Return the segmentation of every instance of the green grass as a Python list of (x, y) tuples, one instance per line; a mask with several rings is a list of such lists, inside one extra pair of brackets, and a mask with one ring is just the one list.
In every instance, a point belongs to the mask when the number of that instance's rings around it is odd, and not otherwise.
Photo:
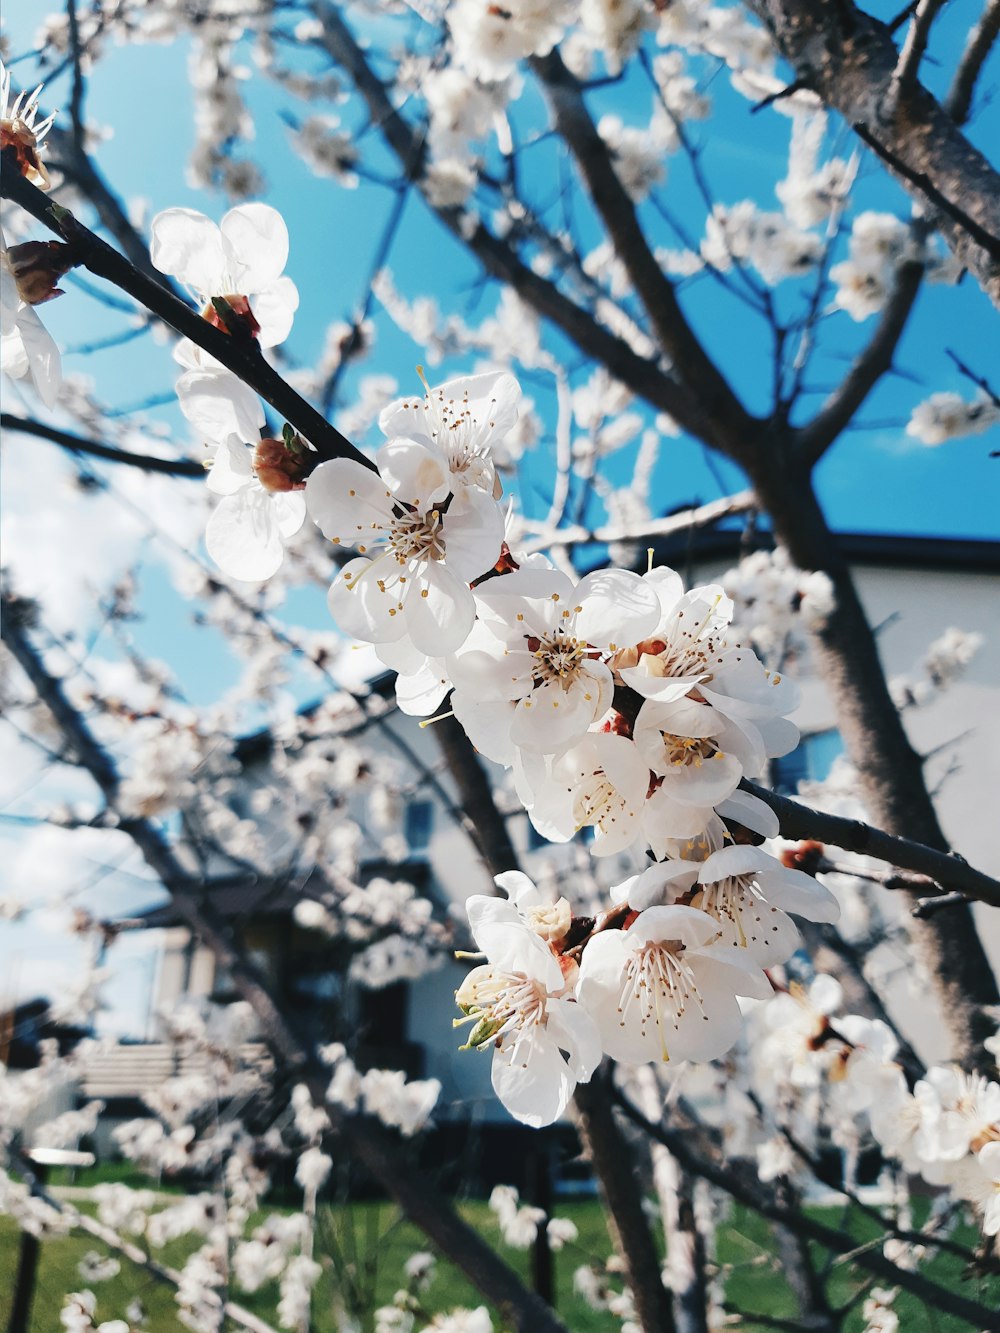
[[(419, 1231), (400, 1218), (394, 1205), (373, 1202), (320, 1210), (316, 1251), (325, 1268), (315, 1293), (313, 1333), (339, 1333), (337, 1314), (343, 1293), (355, 1291), (364, 1310), (390, 1302), (396, 1290), (405, 1284), (403, 1265), (413, 1251), (427, 1247)], [(738, 1209), (719, 1235), (719, 1260), (729, 1268), (727, 1299), (742, 1312), (794, 1319), (795, 1301), (783, 1277), (769, 1229), (756, 1215)], [(571, 1218), (579, 1230), (579, 1241), (554, 1256), (557, 1310), (572, 1333), (603, 1333), (618, 1326), (606, 1313), (593, 1312), (572, 1290), (573, 1270), (590, 1259), (604, 1260), (611, 1250), (600, 1206), (593, 1200), (573, 1200), (559, 1204), (557, 1215)], [(30, 1333), (57, 1333), (63, 1295), (84, 1285), (75, 1267), (86, 1250), (105, 1252), (106, 1247), (87, 1235), (76, 1235), (43, 1244)], [(171, 1289), (155, 1282), (142, 1269), (123, 1259), (120, 1275), (95, 1287), (98, 1320), (121, 1317), (129, 1300), (139, 1295), (148, 1311), (150, 1333), (171, 1333), (182, 1328), (176, 1317)], [(441, 1261), (423, 1304), (429, 1314), (483, 1302), (463, 1276), (450, 1265)], [(904, 1292), (896, 1304), (904, 1333), (970, 1333), (966, 1322), (928, 1311)], [(10, 1219), (0, 1218), (0, 1329), (6, 1329), (19, 1247), (18, 1233)], [(946, 1254), (924, 1262), (922, 1271), (952, 1289), (989, 1304), (989, 1296), (961, 1277), (962, 1260)], [(269, 1322), (275, 1322), (278, 1286), (273, 1282), (252, 1295), (234, 1294), (234, 1299)], [(459, 1203), (460, 1212), (494, 1244), (499, 1240), (495, 1221), (485, 1202)], [(846, 1301), (857, 1288), (858, 1275), (843, 1264), (833, 1269), (829, 1290), (834, 1303)], [(154, 1254), (163, 1262), (179, 1267), (196, 1244), (184, 1237)], [(529, 1255), (498, 1245), (501, 1255), (527, 1280)], [(850, 1227), (860, 1244), (876, 1235), (872, 1224), (861, 1218)], [(859, 1307), (845, 1320), (844, 1333), (860, 1333), (864, 1326)], [(748, 1318), (738, 1326), (747, 1333), (765, 1333), (768, 1326)], [(841, 1218), (831, 1210), (821, 1214), (824, 1221), (839, 1225)], [(140, 1184), (123, 1170), (115, 1174), (126, 1183)], [(975, 1237), (967, 1230), (958, 1237), (970, 1245)]]

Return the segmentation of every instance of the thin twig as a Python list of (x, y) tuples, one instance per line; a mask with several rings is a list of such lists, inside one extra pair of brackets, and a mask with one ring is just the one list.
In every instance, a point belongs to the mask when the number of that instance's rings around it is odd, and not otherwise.
[(0, 414), (0, 429), (7, 430), (47, 440), (77, 455), (88, 455), (151, 472), (205, 480), (206, 470), (202, 463), (196, 460), (182, 459), (176, 460), (135, 453), (92, 441), (41, 422), (5, 413)]
[(972, 99), (976, 83), (984, 63), (1000, 32), (1000, 0), (987, 0), (982, 16), (970, 33), (944, 104), (947, 111), (957, 125), (964, 125), (969, 118)]

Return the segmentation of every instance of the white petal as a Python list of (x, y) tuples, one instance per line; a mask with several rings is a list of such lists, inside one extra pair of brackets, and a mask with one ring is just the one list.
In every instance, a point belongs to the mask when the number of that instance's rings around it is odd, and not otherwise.
[(655, 628), (659, 618), (660, 606), (654, 590), (636, 574), (621, 569), (602, 569), (589, 574), (578, 584), (574, 594), (581, 609), (575, 620), (576, 636), (597, 647), (614, 650), (635, 644), (649, 636)]
[(497, 763), (507, 767), (513, 764), (517, 752), (510, 738), (510, 727), (513, 715), (513, 704), (505, 701), (481, 701), (464, 690), (457, 689), (452, 693), (451, 704), (453, 712), (477, 751)]
[(203, 298), (224, 294), (221, 289), (226, 269), (226, 256), (221, 232), (214, 222), (198, 211), (184, 208), (171, 208), (158, 214), (152, 221), (150, 253), (153, 265), (160, 271), (172, 276), (193, 289)]
[(438, 502), (443, 502), (451, 488), (451, 474), (443, 455), (422, 444), (406, 439), (394, 439), (377, 451), (376, 460), (379, 471), (392, 491), (395, 499), (413, 507), (422, 513)]
[(411, 571), (404, 602), (406, 630), (416, 647), (428, 654), (444, 655), (455, 652), (467, 638), (475, 619), (475, 602), (470, 589), (453, 575), (449, 569), (431, 560), (418, 567), (414, 561), (408, 567)]
[(584, 736), (595, 715), (596, 696), (581, 683), (566, 691), (557, 682), (545, 682), (517, 703), (511, 730), (511, 738), (515, 745), (541, 753), (554, 754), (573, 744)]
[(278, 279), (283, 272), (288, 256), (289, 239), (286, 224), (278, 211), (264, 203), (254, 202), (235, 207), (224, 216), (220, 225), (221, 234), (228, 252), (229, 266), (239, 293), (260, 292)]
[[(16, 333), (12, 336), (15, 341), (18, 337), (26, 363), (26, 369), (39, 396), (46, 407), (51, 408), (55, 405), (62, 383), (61, 360), (57, 345), (33, 308), (26, 305), (18, 314)], [(4, 343), (5, 362), (8, 342), (5, 338)], [(12, 369), (8, 373), (16, 376)]]
[(296, 287), (290, 278), (282, 277), (263, 290), (253, 293), (250, 303), (251, 312), (259, 325), (258, 342), (262, 348), (277, 346), (287, 338), (291, 330), (295, 312), (299, 304), (299, 295)]
[(425, 665), (418, 672), (397, 675), (395, 683), (396, 700), (401, 711), (409, 716), (428, 716), (438, 708), (450, 688), (450, 682), (442, 673), (439, 659), (424, 658)]
[(395, 586), (391, 587), (383, 581), (385, 587), (379, 587), (379, 573), (372, 570), (373, 562), (365, 557), (359, 557), (346, 564), (328, 592), (327, 602), (331, 615), (342, 632), (351, 637), (378, 644), (391, 642), (402, 637), (406, 630), (404, 618), (398, 611), (399, 598)]
[(465, 582), (469, 583), (493, 569), (500, 555), (504, 532), (503, 513), (492, 497), (474, 488), (466, 487), (464, 491), (465, 501), (460, 512), (446, 514), (444, 526), (447, 566)]
[(547, 1029), (559, 1047), (568, 1054), (570, 1070), (578, 1081), (587, 1082), (601, 1061), (602, 1051), (599, 1034), (591, 1016), (583, 1007), (573, 1000), (564, 998), (547, 1001)]
[(256, 443), (265, 420), (257, 394), (229, 371), (193, 370), (181, 375), (176, 385), (180, 409), (204, 440), (220, 444), (233, 434), (247, 443)]
[(575, 1087), (575, 1082), (553, 1042), (542, 1034), (540, 1038), (515, 1048), (495, 1051), (492, 1068), (492, 1083), (497, 1095), (514, 1118), (536, 1129), (552, 1123), (563, 1114)]
[(773, 870), (759, 873), (756, 880), (766, 900), (778, 907), (813, 921), (832, 923), (839, 919), (841, 911), (839, 902), (827, 887), (803, 872), (777, 865)]
[(391, 524), (393, 503), (391, 493), (382, 478), (356, 461), (345, 459), (336, 459), (319, 464), (306, 481), (306, 501), (309, 515), (329, 540), (347, 547), (365, 545), (375, 541)]
[(494, 883), (506, 893), (509, 900), (522, 909), (530, 906), (541, 905), (547, 901), (530, 878), (521, 871), (513, 870), (494, 875)]
[(219, 495), (231, 495), (251, 484), (254, 480), (250, 452), (244, 443), (237, 436), (231, 436), (219, 445), (211, 469), (207, 475), (207, 486), (210, 491)]
[(268, 495), (260, 488), (249, 486), (223, 498), (208, 521), (204, 542), (210, 556), (227, 575), (237, 579), (256, 582), (271, 577), (282, 564), (284, 548)]

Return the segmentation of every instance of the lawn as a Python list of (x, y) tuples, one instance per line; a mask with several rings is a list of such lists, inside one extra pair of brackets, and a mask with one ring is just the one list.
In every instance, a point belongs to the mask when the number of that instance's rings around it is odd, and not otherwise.
[[(426, 1248), (418, 1231), (400, 1218), (397, 1208), (387, 1203), (373, 1202), (320, 1210), (316, 1251), (325, 1269), (315, 1292), (313, 1333), (342, 1333), (343, 1294), (353, 1289), (363, 1309), (390, 1302), (395, 1291), (405, 1284), (402, 1265), (414, 1250)], [(792, 1319), (796, 1312), (794, 1300), (784, 1280), (768, 1227), (755, 1215), (738, 1209), (719, 1235), (719, 1260), (728, 1268), (727, 1299), (742, 1312)], [(561, 1201), (555, 1212), (577, 1224), (579, 1240), (554, 1256), (557, 1310), (572, 1333), (605, 1333), (619, 1326), (607, 1313), (594, 1312), (572, 1289), (574, 1269), (591, 1259), (603, 1260), (611, 1250), (599, 1203), (589, 1198)], [(58, 1333), (63, 1293), (85, 1286), (75, 1267), (86, 1250), (107, 1250), (90, 1236), (73, 1236), (44, 1243), (30, 1333)], [(123, 1259), (121, 1273), (110, 1281), (92, 1285), (98, 1299), (97, 1319), (120, 1318), (128, 1301), (139, 1295), (148, 1311), (150, 1333), (169, 1333), (180, 1329), (170, 1289), (155, 1282), (143, 1270)], [(430, 1313), (482, 1303), (460, 1273), (442, 1261), (424, 1300)], [(928, 1311), (904, 1293), (896, 1303), (901, 1333), (970, 1333), (967, 1322)], [(0, 1329), (6, 1329), (19, 1247), (18, 1235), (10, 1219), (0, 1218)], [(925, 1274), (989, 1305), (989, 1295), (961, 1277), (962, 1260), (945, 1254), (924, 1265)], [(251, 1295), (234, 1294), (235, 1300), (268, 1321), (275, 1322), (276, 1282)], [(460, 1202), (460, 1212), (492, 1241), (498, 1240), (495, 1219), (483, 1201)], [(847, 1300), (857, 1283), (843, 1265), (834, 1268), (830, 1288), (835, 1302)], [(184, 1238), (155, 1252), (155, 1257), (179, 1268), (194, 1245)], [(500, 1252), (524, 1277), (528, 1276), (528, 1254), (500, 1245)], [(872, 1223), (859, 1218), (849, 1226), (861, 1245), (876, 1234)], [(843, 1333), (861, 1333), (865, 1325), (858, 1306), (846, 1319)], [(747, 1318), (738, 1326), (748, 1333), (765, 1333), (769, 1326)], [(843, 1224), (838, 1211), (828, 1210), (820, 1215), (831, 1224)], [(967, 1229), (958, 1238), (971, 1245), (975, 1237)]]

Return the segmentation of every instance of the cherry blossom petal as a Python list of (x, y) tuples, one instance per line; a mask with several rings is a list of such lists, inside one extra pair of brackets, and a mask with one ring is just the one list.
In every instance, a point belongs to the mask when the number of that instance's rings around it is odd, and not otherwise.
[(358, 557), (345, 565), (329, 590), (327, 600), (329, 611), (337, 625), (345, 635), (378, 644), (391, 642), (402, 637), (406, 630), (404, 618), (398, 611), (399, 599), (396, 590), (385, 584), (380, 588), (378, 572), (373, 572), (374, 562), (364, 557)]
[(451, 488), (451, 474), (442, 455), (424, 445), (408, 439), (393, 439), (376, 452), (376, 460), (379, 471), (397, 500), (422, 511), (445, 499)]
[(256, 443), (265, 419), (257, 394), (229, 371), (206, 369), (189, 371), (179, 377), (176, 386), (180, 408), (195, 429), (207, 442), (220, 443), (234, 435), (247, 443)]
[(409, 716), (428, 716), (438, 708), (451, 686), (450, 681), (443, 675), (439, 659), (424, 657), (424, 666), (418, 671), (408, 674), (398, 674), (395, 683), (396, 700), (401, 711)]
[(601, 569), (587, 575), (577, 586), (573, 594), (581, 609), (576, 615), (575, 630), (577, 637), (595, 646), (612, 651), (641, 641), (653, 632), (659, 618), (660, 606), (654, 590), (636, 574), (621, 569)]
[(561, 1050), (566, 1052), (570, 1069), (580, 1083), (588, 1081), (600, 1063), (602, 1056), (602, 1050), (599, 1035), (591, 1016), (575, 1001), (567, 998), (549, 999), (547, 1006), (547, 1030)]
[(492, 498), (479, 490), (465, 487), (465, 502), (460, 511), (453, 514), (450, 510), (445, 519), (446, 564), (452, 571), (467, 583), (492, 570), (499, 558), (504, 535), (504, 521), (502, 511)]
[(262, 348), (274, 347), (283, 342), (289, 335), (299, 303), (299, 294), (295, 285), (289, 277), (281, 277), (261, 291), (252, 291), (250, 305), (251, 311), (259, 326), (257, 341)]
[(254, 481), (250, 453), (246, 445), (237, 437), (231, 436), (219, 445), (210, 470), (207, 475), (207, 486), (210, 491), (219, 495), (232, 495)]
[(393, 496), (380, 476), (354, 460), (334, 459), (320, 464), (307, 478), (305, 494), (308, 512), (328, 540), (348, 547), (366, 544), (366, 539), (373, 539), (390, 525), (393, 514)]
[(553, 1040), (542, 1033), (534, 1040), (494, 1052), (491, 1075), (493, 1087), (501, 1101), (513, 1117), (523, 1123), (536, 1128), (551, 1124), (563, 1114), (575, 1089), (576, 1083)]
[(225, 245), (230, 273), (236, 284), (235, 290), (244, 294), (262, 291), (276, 281), (282, 273), (288, 258), (289, 242), (287, 227), (280, 213), (265, 203), (253, 202), (237, 206), (225, 214), (218, 230)]
[(475, 749), (494, 762), (508, 767), (513, 764), (518, 753), (510, 738), (510, 730), (514, 705), (506, 701), (482, 701), (463, 689), (456, 688), (451, 697), (452, 710)]
[(25, 305), (18, 312), (15, 330), (3, 337), (0, 355), (4, 370), (14, 378), (29, 377), (39, 397), (47, 408), (54, 408), (62, 383), (61, 358), (55, 341), (32, 306)]
[(200, 211), (183, 208), (170, 208), (154, 216), (151, 228), (150, 256), (153, 264), (159, 271), (171, 275), (206, 299), (213, 295), (222, 295), (221, 285), (226, 268), (227, 257), (220, 228)]
[(596, 694), (579, 683), (567, 691), (557, 681), (547, 681), (520, 700), (516, 707), (510, 737), (516, 746), (544, 753), (554, 753), (569, 746), (585, 734), (595, 715)]
[(465, 640), (475, 621), (475, 603), (470, 589), (441, 564), (427, 562), (421, 566), (411, 561), (408, 585), (404, 600), (406, 630), (415, 646), (428, 654), (444, 655), (456, 651)]
[(255, 582), (271, 578), (282, 563), (284, 549), (269, 495), (262, 489), (247, 486), (234, 494), (224, 496), (208, 521), (205, 536), (206, 550), (219, 567), (232, 578)]

